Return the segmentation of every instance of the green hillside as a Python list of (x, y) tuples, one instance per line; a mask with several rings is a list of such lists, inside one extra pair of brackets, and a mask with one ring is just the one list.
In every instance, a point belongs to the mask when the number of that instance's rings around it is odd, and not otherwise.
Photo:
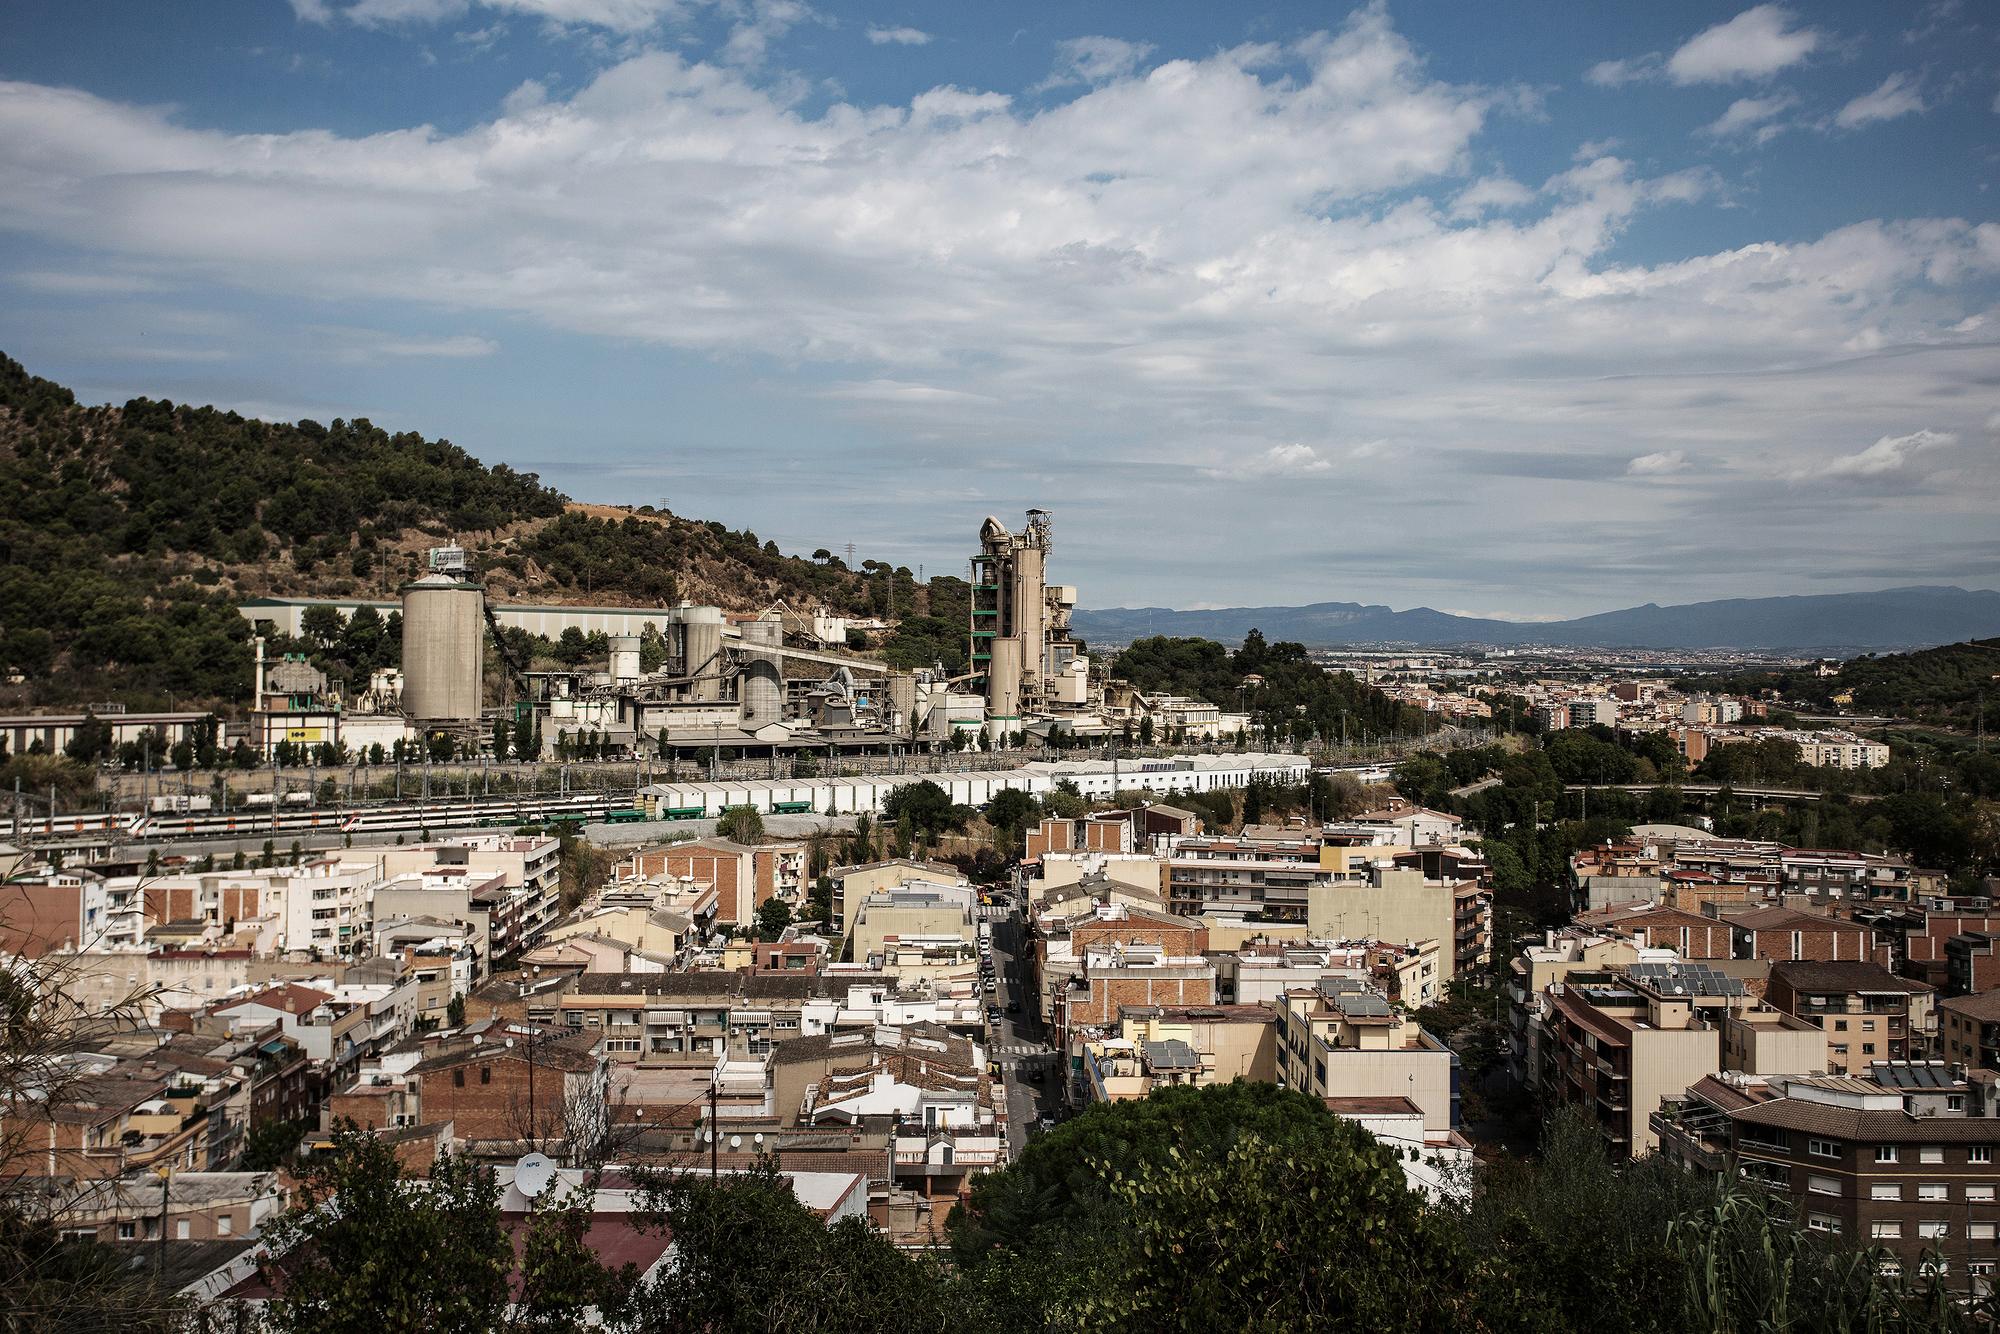
[(234, 606), (255, 595), (390, 597), (427, 548), (451, 539), (467, 546), (497, 599), (666, 606), (684, 598), (745, 612), (773, 605), (912, 617), (911, 634), (890, 644), (892, 655), (914, 661), (963, 652), (964, 581), (942, 578), (920, 587), (909, 571), (869, 560), (852, 569), (831, 554), (789, 555), (753, 534), (656, 510), (577, 504), (528, 473), (484, 464), (451, 441), (383, 430), (364, 419), (272, 424), (216, 409), (140, 398), (119, 406), (82, 406), (71, 392), (0, 354), (0, 667), (10, 676), (5, 707), (52, 706), (118, 698), (135, 705), (236, 701), (248, 693), (248, 628)]

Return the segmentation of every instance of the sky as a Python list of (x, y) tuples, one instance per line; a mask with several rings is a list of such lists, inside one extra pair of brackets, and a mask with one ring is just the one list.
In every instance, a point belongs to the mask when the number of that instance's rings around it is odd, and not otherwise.
[(1081, 586), (1083, 605), (1204, 607), (1347, 600), (1540, 620), (1653, 602), (2000, 580), (2000, 12), (1989, 3), (1564, 5), (1419, 1), (1375, 4), (812, 2), (805, 0), (92, 0), (11, 0), (0, 55), (0, 349), (93, 402), (170, 397), (280, 419), (349, 417), (452, 439), (486, 461), (530, 469), (579, 500), (664, 506), (779, 541), (962, 575), (982, 516), (1053, 512), (1052, 578)]

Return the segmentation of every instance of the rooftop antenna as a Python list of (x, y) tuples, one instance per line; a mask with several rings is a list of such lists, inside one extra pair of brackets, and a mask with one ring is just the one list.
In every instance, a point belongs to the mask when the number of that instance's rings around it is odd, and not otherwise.
[(552, 1160), (542, 1153), (530, 1152), (519, 1159), (515, 1165), (514, 1174), (514, 1188), (528, 1199), (539, 1199), (555, 1181), (556, 1167)]

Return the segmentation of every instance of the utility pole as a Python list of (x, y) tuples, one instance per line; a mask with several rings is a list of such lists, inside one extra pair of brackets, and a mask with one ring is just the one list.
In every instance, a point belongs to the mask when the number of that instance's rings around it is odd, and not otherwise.
[(711, 1152), (711, 1184), (715, 1183), (719, 1176), (718, 1102), (718, 1078), (712, 1075), (709, 1096), (708, 1130)]

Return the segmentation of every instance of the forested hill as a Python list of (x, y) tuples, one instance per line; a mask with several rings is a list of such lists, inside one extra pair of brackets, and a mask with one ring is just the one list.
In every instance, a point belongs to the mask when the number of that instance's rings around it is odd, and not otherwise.
[(1832, 707), (1838, 701), (1855, 713), (1894, 716), (1976, 730), (1982, 703), (1988, 734), (2000, 729), (2000, 638), (1987, 638), (1901, 654), (1867, 655), (1843, 662), (1835, 675), (1821, 676), (1814, 671), (1749, 673), (1715, 679), (1718, 685), (1747, 690), (1776, 689), (1783, 698)]
[(275, 595), (388, 597), (414, 571), (423, 549), (452, 539), (468, 547), (497, 599), (664, 606), (684, 598), (741, 611), (777, 602), (853, 613), (926, 611), (933, 595), (946, 615), (963, 603), (963, 581), (940, 579), (919, 587), (909, 572), (868, 560), (855, 570), (830, 555), (788, 556), (755, 535), (658, 511), (577, 504), (529, 474), (485, 464), (447, 440), (384, 431), (364, 419), (271, 424), (217, 409), (140, 398), (118, 407), (80, 405), (71, 392), (0, 354), (0, 670), (25, 678), (8, 703), (58, 704), (107, 698), (224, 700), (248, 693), (247, 627), (233, 607), (244, 598)]

